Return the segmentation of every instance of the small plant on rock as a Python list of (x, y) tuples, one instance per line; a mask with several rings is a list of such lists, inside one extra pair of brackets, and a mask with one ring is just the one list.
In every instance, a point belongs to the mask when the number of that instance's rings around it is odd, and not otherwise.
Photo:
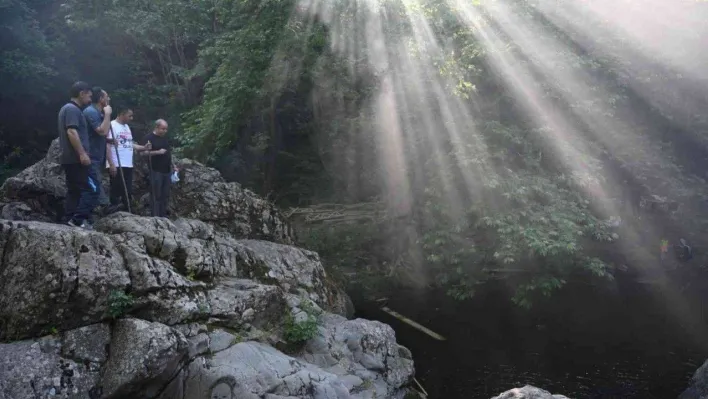
[(307, 316), (306, 320), (296, 321), (294, 315), (290, 314), (285, 319), (284, 337), (289, 344), (301, 344), (316, 336), (319, 324), (319, 313), (310, 302), (303, 302), (300, 307)]
[(134, 298), (129, 294), (119, 290), (114, 290), (109, 294), (108, 301), (109, 313), (112, 318), (117, 318), (123, 315), (128, 309), (134, 305)]

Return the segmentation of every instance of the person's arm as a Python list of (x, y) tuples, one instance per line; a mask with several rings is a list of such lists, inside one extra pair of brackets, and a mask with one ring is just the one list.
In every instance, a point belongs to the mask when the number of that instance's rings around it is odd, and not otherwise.
[(92, 131), (101, 136), (106, 136), (110, 129), (110, 119), (112, 111), (111, 107), (109, 106), (104, 107), (104, 115), (102, 121), (100, 115), (93, 105), (91, 105), (83, 111), (90, 126)]
[(172, 156), (171, 147), (171, 143), (170, 145), (170, 161), (171, 167), (173, 171), (179, 171), (178, 167), (176, 166), (174, 162), (174, 157)]
[(150, 150), (150, 146), (146, 145), (142, 145), (134, 143), (133, 145), (133, 149), (140, 152), (148, 151)]
[(153, 156), (162, 155), (166, 153), (166, 150), (164, 149), (160, 149), (158, 150), (147, 150), (141, 153), (144, 156)]
[(106, 152), (106, 157), (109, 167), (110, 174), (114, 174), (116, 170), (116, 166), (112, 157), (112, 153), (115, 149), (117, 145), (117, 141), (115, 139), (112, 129), (109, 129), (109, 133), (107, 137)]
[(78, 131), (74, 128), (68, 128), (67, 131), (67, 136), (75, 152), (78, 154), (81, 164), (86, 165), (90, 165), (90, 159), (88, 155), (84, 149), (79, 136)]
[(111, 152), (116, 150), (113, 144), (107, 143), (106, 148), (107, 154), (106, 158), (109, 165), (109, 171), (112, 175), (114, 174), (116, 170), (116, 166), (113, 159), (112, 154)]
[(78, 156), (81, 164), (86, 165), (90, 164), (90, 159), (86, 151), (83, 146), (77, 129), (80, 124), (80, 118), (85, 117), (78, 108), (67, 110), (64, 122), (67, 137), (72, 147)]
[(109, 132), (111, 127), (111, 120), (112, 108), (108, 105), (103, 108), (104, 116), (103, 121), (98, 129), (96, 129), (96, 133), (102, 136), (106, 136)]

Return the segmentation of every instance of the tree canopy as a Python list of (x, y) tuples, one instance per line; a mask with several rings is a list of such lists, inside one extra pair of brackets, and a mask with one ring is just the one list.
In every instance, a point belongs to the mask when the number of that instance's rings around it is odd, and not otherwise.
[[(137, 133), (144, 133), (154, 118), (167, 118), (183, 155), (214, 165), (226, 176), (287, 207), (329, 202), (348, 203), (383, 201), (390, 216), (380, 221), (309, 230), (304, 239), (331, 264), (384, 274), (400, 272), (390, 265), (408, 265), (409, 279), (442, 286), (459, 299), (472, 296), (476, 285), (500, 276), (511, 283), (517, 304), (528, 306), (536, 293), (549, 294), (574, 276), (611, 278), (619, 259), (603, 250), (621, 238), (611, 217), (622, 216), (628, 229), (645, 231), (645, 223), (671, 230), (669, 219), (628, 219), (646, 195), (696, 197), (688, 188), (697, 184), (686, 175), (705, 177), (705, 139), (708, 126), (705, 56), (689, 51), (708, 38), (706, 28), (695, 22), (708, 15), (706, 3), (684, 2), (670, 10), (693, 29), (669, 35), (671, 40), (637, 40), (649, 31), (620, 29), (625, 25), (582, 1), (519, 0), (462, 2), (433, 0), (234, 1), (230, 0), (95, 0), (41, 1), (1, 0), (0, 5), (0, 132), (0, 150), (6, 176), (37, 159), (55, 135), (55, 117), (71, 82), (81, 79), (109, 90), (115, 106), (135, 109)], [(623, 247), (652, 248), (656, 233), (622, 235)], [(660, 11), (638, 16), (654, 22)], [(631, 1), (620, 0), (623, 7), (633, 7)], [(641, 264), (641, 255), (628, 261)]]

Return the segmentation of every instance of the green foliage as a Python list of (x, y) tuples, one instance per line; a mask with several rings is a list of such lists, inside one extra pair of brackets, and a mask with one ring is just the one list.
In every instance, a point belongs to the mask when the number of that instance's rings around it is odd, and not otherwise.
[(303, 302), (300, 307), (307, 315), (307, 319), (297, 322), (296, 322), (293, 314), (287, 314), (284, 325), (284, 339), (290, 344), (301, 344), (311, 339), (317, 335), (319, 324), (319, 314), (311, 304), (307, 302)]
[(134, 299), (132, 295), (119, 290), (114, 290), (109, 293), (108, 302), (109, 314), (113, 319), (118, 318), (123, 315), (134, 305)]
[[(116, 108), (133, 107), (137, 136), (149, 130), (149, 121), (166, 117), (183, 154), (215, 165), (227, 176), (283, 205), (300, 206), (315, 202), (356, 203), (400, 194), (412, 203), (408, 213), (374, 221), (312, 228), (304, 236), (304, 245), (315, 250), (349, 283), (352, 272), (369, 287), (386, 276), (399, 278), (402, 270), (419, 261), (426, 276), (414, 276), (446, 288), (455, 298), (467, 299), (488, 279), (505, 278), (515, 290), (514, 301), (522, 307), (558, 289), (576, 273), (608, 278), (608, 266), (591, 252), (589, 243), (611, 243), (611, 232), (592, 209), (586, 189), (612, 173), (601, 166), (608, 149), (585, 129), (621, 137), (644, 128), (607, 129), (596, 122), (644, 107), (645, 115), (657, 118), (656, 109), (630, 100), (632, 83), (679, 109), (667, 119), (693, 122), (692, 132), (706, 130), (684, 105), (678, 87), (691, 83), (679, 75), (627, 57), (627, 39), (622, 33), (607, 29), (607, 21), (587, 21), (586, 13), (567, 14), (590, 24), (593, 38), (570, 33), (538, 12), (539, 2), (507, 1), (509, 24), (496, 24), (482, 0), (457, 4), (434, 0), (381, 2), (367, 15), (369, 5), (340, 0), (328, 2), (331, 21), (296, 13), (297, 1), (125, 0), (69, 0), (61, 3), (37, 0), (0, 0), (0, 81), (1, 119), (0, 182), (42, 155), (56, 128), (56, 114), (45, 110), (59, 109), (70, 83), (78, 78), (108, 88)], [(529, 99), (507, 80), (510, 74), (577, 129), (554, 126), (524, 109)], [(550, 52), (511, 36), (535, 25), (547, 43), (562, 43)], [(651, 158), (629, 145), (613, 150), (631, 160)], [(568, 81), (586, 83), (587, 93), (579, 100)], [(379, 108), (383, 88), (392, 91), (393, 104)], [(114, 297), (119, 316), (130, 302), (124, 294)], [(461, 7), (471, 6), (477, 27), (464, 20)], [(401, 131), (380, 124), (381, 116), (391, 116)], [(411, 183), (409, 193), (389, 185), (390, 181)], [(494, 59), (505, 56), (507, 71), (495, 66)], [(561, 13), (574, 2), (554, 2)], [(379, 27), (363, 21), (384, 16)], [(386, 163), (399, 156), (402, 160), (392, 168)], [(313, 327), (292, 326), (301, 330), (301, 336)]]

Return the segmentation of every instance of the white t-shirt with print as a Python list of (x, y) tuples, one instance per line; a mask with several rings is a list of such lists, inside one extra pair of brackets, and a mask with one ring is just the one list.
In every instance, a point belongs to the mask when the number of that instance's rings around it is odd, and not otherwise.
[[(130, 128), (127, 124), (122, 124), (115, 120), (111, 121), (111, 123), (113, 136), (109, 130), (108, 138), (116, 137), (118, 144), (118, 155), (120, 158), (120, 166), (133, 168), (133, 137)], [(115, 148), (111, 148), (111, 158), (117, 168), (119, 164), (116, 156), (116, 152)]]

